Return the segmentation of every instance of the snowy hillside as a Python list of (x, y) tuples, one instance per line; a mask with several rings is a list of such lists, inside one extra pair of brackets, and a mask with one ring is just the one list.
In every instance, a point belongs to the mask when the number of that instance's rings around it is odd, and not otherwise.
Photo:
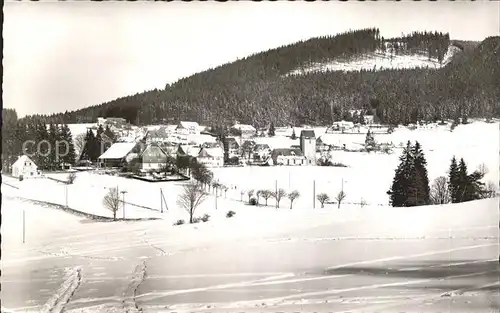
[(396, 69), (427, 68), (437, 69), (447, 65), (455, 54), (461, 50), (454, 46), (450, 45), (441, 65), (437, 59), (430, 59), (425, 55), (421, 54), (403, 55), (394, 55), (388, 51), (384, 52), (379, 50), (373, 53), (363, 55), (360, 57), (347, 60), (336, 60), (325, 63), (316, 63), (308, 67), (297, 69), (289, 74), (292, 75), (297, 75), (320, 71), (342, 71), (346, 72), (350, 71), (371, 70)]

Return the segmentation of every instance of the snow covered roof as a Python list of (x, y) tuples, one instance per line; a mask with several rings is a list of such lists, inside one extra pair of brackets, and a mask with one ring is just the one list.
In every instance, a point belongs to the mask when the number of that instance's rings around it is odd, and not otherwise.
[(198, 157), (222, 157), (224, 154), (224, 150), (223, 152), (222, 148), (202, 148), (199, 152)]
[(122, 143), (117, 143), (113, 144), (110, 148), (99, 157), (99, 159), (119, 159), (124, 158), (127, 154), (131, 152), (134, 147), (136, 146), (136, 142), (120, 142)]
[(193, 129), (199, 130), (200, 128), (199, 124), (197, 122), (181, 121), (177, 127), (177, 128), (179, 127), (187, 129)]
[(12, 165), (12, 167), (23, 166), (25, 162), (31, 162), (35, 167), (36, 165), (28, 156), (24, 155), (21, 155)]
[(195, 157), (199, 155), (200, 149), (199, 147), (187, 145), (179, 145), (178, 149), (178, 153)]
[(236, 124), (232, 126), (232, 128), (237, 129), (241, 131), (251, 132), (255, 132), (256, 130), (252, 125), (242, 124)]
[(272, 157), (275, 158), (278, 156), (303, 156), (302, 152), (300, 149), (284, 148), (280, 148), (278, 149), (274, 149), (272, 152)]

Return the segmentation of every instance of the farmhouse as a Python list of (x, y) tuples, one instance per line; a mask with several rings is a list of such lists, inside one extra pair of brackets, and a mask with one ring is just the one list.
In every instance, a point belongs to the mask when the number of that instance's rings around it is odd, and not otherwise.
[(133, 151), (139, 143), (133, 142), (122, 142), (120, 143), (115, 143), (98, 158), (99, 166), (102, 167), (121, 167), (125, 163), (127, 155)]
[(302, 130), (300, 136), (300, 149), (308, 164), (312, 165), (316, 165), (316, 139), (314, 130)]
[(230, 157), (234, 156), (238, 156), (240, 151), (240, 146), (234, 137), (226, 137), (224, 140), (224, 146), (226, 146)]
[(187, 136), (188, 135), (199, 135), (200, 133), (200, 127), (198, 123), (196, 122), (181, 121), (177, 126), (175, 130), (178, 134)]
[(37, 177), (41, 175), (41, 173), (38, 169), (37, 165), (27, 156), (23, 155), (19, 157), (17, 161), (12, 164), (12, 176), (15, 177), (29, 178), (30, 177)]
[(201, 149), (199, 147), (191, 145), (178, 145), (177, 154), (179, 156), (185, 156), (196, 157), (198, 156)]
[(240, 132), (241, 132), (241, 136), (247, 138), (254, 136), (256, 132), (256, 128), (251, 125), (241, 124), (237, 123), (231, 127), (231, 130), (236, 130)]
[(146, 133), (146, 143), (150, 144), (151, 143), (165, 143), (169, 141), (171, 136), (173, 132), (171, 128), (169, 128), (166, 126), (162, 126), (155, 130), (151, 130)]
[(156, 144), (149, 144), (139, 155), (139, 161), (141, 165), (141, 170), (159, 170), (163, 168), (167, 165), (167, 153)]
[(222, 167), (224, 164), (224, 150), (220, 147), (216, 147), (212, 148), (201, 148), (196, 158), (198, 163), (205, 165), (207, 167)]
[(274, 165), (306, 165), (307, 161), (300, 149), (282, 148), (278, 149), (274, 149), (271, 154), (271, 158)]
[(326, 133), (331, 133), (348, 130), (354, 128), (354, 123), (349, 121), (347, 121), (341, 120), (343, 121), (338, 121), (333, 123), (331, 127), (329, 127), (326, 131)]

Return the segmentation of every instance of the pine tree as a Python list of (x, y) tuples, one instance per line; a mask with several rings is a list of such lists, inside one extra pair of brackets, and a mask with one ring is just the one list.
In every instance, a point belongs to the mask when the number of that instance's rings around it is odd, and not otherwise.
[(390, 197), (390, 202), (393, 207), (400, 207), (407, 206), (408, 196), (408, 191), (410, 186), (412, 170), (413, 163), (413, 159), (411, 145), (410, 141), (408, 141), (407, 146), (403, 150), (402, 154), (399, 159), (400, 163), (395, 172), (395, 174), (391, 188), (387, 193)]
[(57, 170), (60, 166), (60, 162), (58, 154), (58, 149), (56, 149), (60, 140), (59, 135), (58, 127), (57, 126), (53, 124), (49, 124), (48, 138), (49, 146), (48, 164), (48, 169), (53, 170)]
[(116, 139), (114, 134), (112, 130), (110, 129), (109, 125), (107, 125), (104, 131), (104, 133), (107, 137), (111, 139), (112, 142), (115, 142)]
[(370, 131), (369, 129), (365, 139), (365, 149), (369, 152), (374, 151), (376, 147), (376, 143), (373, 135)]
[(40, 169), (44, 170), (49, 169), (49, 140), (49, 136), (46, 125), (44, 123), (40, 123), (36, 125), (35, 136), (35, 142), (36, 144), (34, 148), (36, 152), (34, 156), (35, 162)]
[(275, 127), (273, 122), (271, 122), (268, 132), (268, 135), (271, 137), (275, 136)]
[(466, 194), (468, 187), (468, 181), (467, 166), (463, 158), (461, 158), (458, 167), (458, 178), (457, 182), (458, 182), (457, 194), (458, 202), (464, 202), (467, 196)]
[(297, 138), (295, 131), (295, 129), (294, 127), (292, 133), (291, 138), (292, 140), (296, 140)]
[(429, 184), (428, 173), (426, 167), (427, 163), (424, 154), (418, 141), (413, 145), (411, 153), (413, 157), (413, 162), (411, 179), (408, 202), (409, 206), (413, 206), (428, 205), (430, 202), (430, 189)]
[(452, 203), (458, 203), (459, 201), (458, 195), (459, 177), (458, 167), (455, 156), (453, 156), (450, 167), (449, 172), (449, 177), (448, 184), (449, 192), (451, 199)]
[(76, 154), (72, 136), (71, 132), (68, 126), (68, 125), (65, 124), (61, 126), (60, 135), (62, 143), (60, 148), (59, 151), (64, 154), (62, 157), (63, 162), (69, 164), (74, 164), (76, 159)]

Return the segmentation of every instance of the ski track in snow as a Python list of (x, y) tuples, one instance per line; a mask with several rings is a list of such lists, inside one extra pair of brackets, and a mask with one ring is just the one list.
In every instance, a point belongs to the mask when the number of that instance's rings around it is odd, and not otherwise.
[(68, 270), (68, 276), (57, 291), (47, 302), (44, 306), (42, 310), (43, 313), (60, 313), (64, 312), (65, 307), (71, 300), (71, 299), (80, 285), (82, 280), (81, 268), (77, 267)]

